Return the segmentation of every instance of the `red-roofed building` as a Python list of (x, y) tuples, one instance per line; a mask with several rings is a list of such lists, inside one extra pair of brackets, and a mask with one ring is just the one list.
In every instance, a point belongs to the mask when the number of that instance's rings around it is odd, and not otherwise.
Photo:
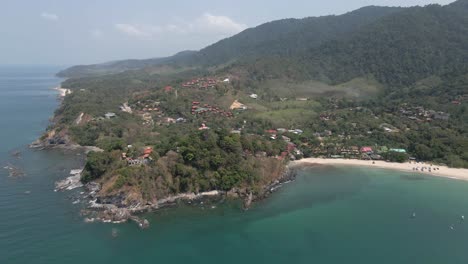
[(372, 147), (366, 146), (362, 147), (361, 147), (360, 151), (362, 152), (360, 153), (372, 153), (373, 151)]
[(149, 147), (145, 148), (145, 149), (143, 153), (146, 155), (150, 155), (153, 151), (154, 150), (150, 147)]
[(172, 87), (170, 86), (166, 86), (164, 89), (165, 92), (171, 92), (172, 91)]

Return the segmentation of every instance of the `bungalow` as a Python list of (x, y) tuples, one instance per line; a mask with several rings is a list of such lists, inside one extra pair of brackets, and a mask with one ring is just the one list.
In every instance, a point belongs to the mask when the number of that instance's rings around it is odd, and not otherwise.
[(164, 119), (164, 122), (170, 124), (172, 124), (176, 123), (176, 120), (173, 118), (168, 117)]
[(372, 147), (367, 146), (363, 146), (363, 148), (362, 146), (360, 150), (361, 152), (362, 153), (373, 153), (373, 151)]
[(148, 155), (152, 154), (153, 150), (153, 148), (151, 147), (146, 147), (143, 153), (146, 155), (147, 153)]
[(299, 129), (294, 129), (294, 133), (293, 131), (294, 134), (299, 134), (297, 135), (303, 134), (303, 130)]
[(358, 153), (359, 155), (359, 147), (357, 146), (351, 146), (350, 148), (351, 154), (357, 155)]
[(211, 129), (208, 127), (203, 123), (201, 127), (200, 126), (199, 130), (207, 130)]
[(231, 110), (246, 110), (247, 108), (247, 106), (246, 106), (238, 101), (239, 100), (235, 100), (230, 107)]
[(298, 129), (292, 129), (294, 130), (289, 130), (288, 132), (298, 135), (302, 134), (304, 132), (302, 130)]
[(287, 132), (287, 129), (283, 128), (277, 128), (278, 133), (283, 133)]
[(251, 93), (250, 98), (255, 99), (259, 98), (258, 97), (258, 95), (256, 94), (252, 94)]
[(450, 114), (442, 112), (438, 112), (434, 114), (433, 118), (439, 120), (445, 120), (445, 121), (449, 120), (450, 116)]
[(109, 112), (105, 114), (105, 117), (108, 119), (115, 118), (116, 116), (116, 114), (111, 112)]

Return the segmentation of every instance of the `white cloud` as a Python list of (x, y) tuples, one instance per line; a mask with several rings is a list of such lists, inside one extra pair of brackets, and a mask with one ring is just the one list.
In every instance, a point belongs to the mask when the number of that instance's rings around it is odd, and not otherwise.
[(247, 28), (245, 24), (238, 23), (226, 16), (218, 16), (207, 13), (204, 14), (189, 22), (179, 20), (175, 23), (163, 25), (155, 25), (123, 24), (116, 24), (115, 26), (117, 30), (127, 35), (137, 37), (154, 37), (159, 35), (178, 34), (178, 35), (187, 34), (219, 37), (223, 37), (235, 34)]
[(219, 16), (213, 15), (209, 13), (204, 13), (201, 17), (197, 18), (195, 22), (190, 25), (191, 30), (197, 33), (216, 34), (229, 35), (238, 33), (247, 28), (246, 24), (237, 23), (232, 19), (226, 16)]
[(101, 30), (97, 29), (94, 29), (90, 31), (90, 33), (93, 37), (98, 38), (102, 37), (103, 33)]
[(147, 37), (151, 36), (151, 33), (144, 30), (139, 26), (138, 25), (124, 24), (116, 24), (115, 27), (116, 29), (125, 34), (130, 36), (143, 37)]
[(59, 18), (58, 15), (51, 13), (43, 12), (39, 15), (44, 19), (52, 21), (56, 21), (60, 19)]

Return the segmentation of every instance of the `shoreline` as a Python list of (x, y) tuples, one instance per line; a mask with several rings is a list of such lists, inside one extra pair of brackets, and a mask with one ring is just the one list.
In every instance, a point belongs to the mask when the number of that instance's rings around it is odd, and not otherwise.
[[(398, 163), (382, 161), (365, 160), (345, 159), (335, 159), (313, 158), (307, 158), (296, 161), (289, 163), (293, 166), (302, 165), (332, 165), (330, 166), (339, 165), (354, 166), (369, 167), (396, 170), (415, 173), (423, 175), (432, 176), (468, 181), (468, 169), (464, 169), (450, 168), (446, 166), (432, 165), (429, 163), (418, 163), (414, 162)], [(428, 169), (421, 171), (421, 167), (432, 168), (430, 173)], [(412, 168), (419, 168), (419, 170), (415, 170)], [(439, 168), (436, 171), (435, 168)]]
[(64, 97), (67, 95), (71, 94), (71, 90), (69, 89), (62, 88), (61, 86), (58, 86), (52, 89), (55, 90), (59, 92), (59, 97), (63, 98)]

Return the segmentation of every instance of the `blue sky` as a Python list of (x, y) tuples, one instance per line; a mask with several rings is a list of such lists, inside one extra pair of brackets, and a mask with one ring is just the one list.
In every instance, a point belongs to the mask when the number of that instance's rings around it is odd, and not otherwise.
[(270, 21), (285, 18), (297, 18), (335, 14), (341, 14), (367, 5), (400, 6), (425, 5), (430, 3), (447, 4), (455, 0), (340, 0), (291, 0), (287, 1), (249, 0), (222, 1), (218, 0), (181, 0), (177, 1), (143, 0), (126, 1), (122, 0), (33, 0), (0, 0), (0, 64), (59, 64), (64, 65), (96, 63), (120, 59), (135, 58), (148, 58), (166, 56), (186, 49), (197, 50), (221, 39), (235, 34), (248, 27), (252, 27)]

